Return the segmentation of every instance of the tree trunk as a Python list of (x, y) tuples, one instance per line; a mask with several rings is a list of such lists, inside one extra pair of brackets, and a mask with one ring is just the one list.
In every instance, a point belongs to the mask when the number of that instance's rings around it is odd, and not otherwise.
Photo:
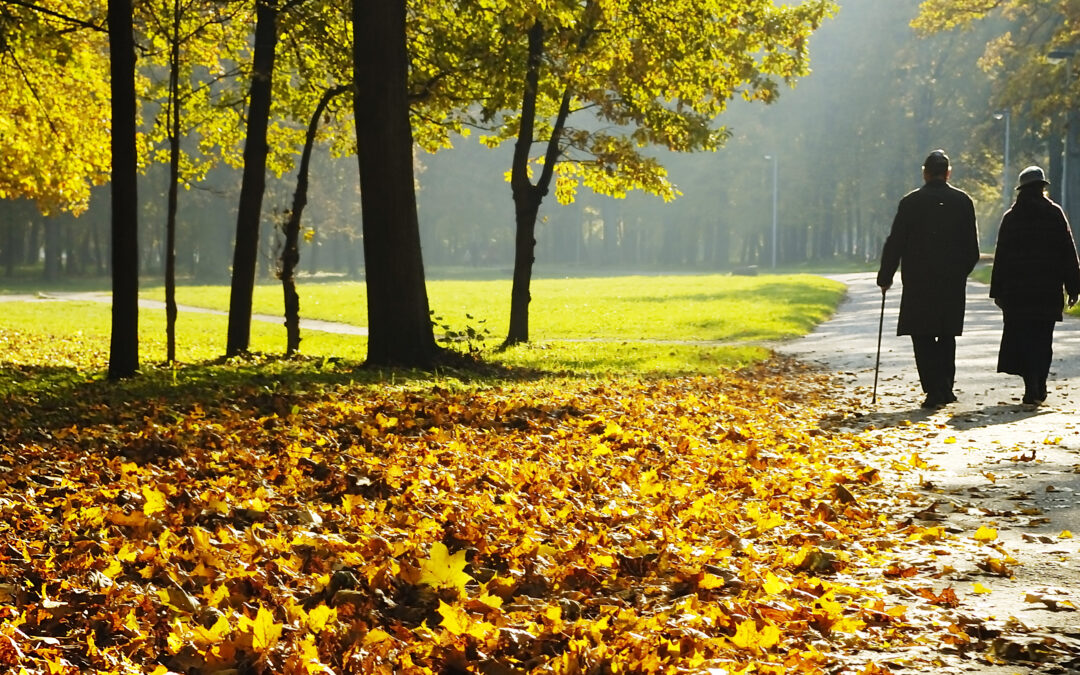
[(1048, 189), (1049, 195), (1051, 199), (1060, 204), (1061, 203), (1062, 169), (1062, 158), (1064, 149), (1061, 135), (1054, 130), (1050, 134), (1047, 139), (1047, 147), (1049, 156), (1048, 169), (1048, 178), (1050, 182)]
[(48, 282), (57, 282), (60, 278), (62, 255), (62, 247), (61, 222), (56, 215), (44, 217), (44, 256), (43, 279)]
[(268, 151), (267, 130), (272, 98), (272, 83), (277, 39), (276, 22), (278, 11), (275, 0), (257, 0), (257, 5), (253, 67), (244, 154), (244, 166), (235, 237), (226, 356), (235, 356), (249, 349), (253, 291), (258, 251), (261, 205), (265, 189), (266, 160)]
[[(544, 165), (536, 185), (531, 184), (528, 173), (529, 154), (533, 142), (540, 66), (544, 48), (544, 27), (537, 20), (528, 33), (528, 56), (519, 132), (515, 145), (511, 174), (511, 186), (515, 209), (516, 239), (509, 328), (503, 348), (529, 341), (528, 325), (532, 266), (535, 260), (535, 226), (540, 204), (547, 193), (560, 152), (559, 144), (566, 119), (569, 113), (570, 93), (568, 88), (564, 90), (560, 107), (548, 141)], [(577, 234), (580, 240), (580, 223)]]
[(1066, 149), (1068, 154), (1065, 180), (1067, 181), (1065, 202), (1062, 206), (1070, 223), (1076, 223), (1080, 217), (1080, 125), (1078, 121), (1080, 117), (1070, 108), (1066, 115), (1066, 131), (1068, 138)]
[(287, 334), (287, 345), (286, 354), (292, 356), (298, 352), (300, 343), (299, 320), (299, 297), (296, 289), (295, 270), (299, 262), (299, 237), (302, 212), (306, 205), (309, 180), (310, 158), (320, 118), (332, 98), (348, 90), (344, 85), (325, 91), (318, 103), (309, 123), (297, 176), (297, 186), (288, 220), (284, 226), (285, 240), (280, 259), (279, 277), (282, 283), (284, 296), (285, 323)]
[(6, 235), (7, 243), (5, 249), (5, 269), (7, 277), (13, 277), (16, 259), (17, 241), (16, 226), (9, 217), (6, 223)]
[(173, 0), (173, 21), (171, 44), (168, 113), (168, 133), (170, 157), (165, 252), (165, 297), (166, 311), (167, 363), (172, 365), (176, 360), (176, 323), (178, 312), (176, 300), (176, 253), (175, 249), (179, 175), (180, 145), (180, 102), (179, 98), (180, 38), (181, 9), (179, 0)]
[(111, 106), (112, 115), (111, 136), (112, 170), (111, 178), (112, 200), (112, 317), (110, 355), (108, 377), (112, 380), (134, 376), (138, 368), (138, 308), (137, 179), (135, 61), (132, 0), (108, 0), (108, 27), (110, 48)]
[(367, 366), (391, 365), (426, 368), (434, 365), (439, 350), (434, 339), (426, 290), (414, 185), (412, 143), (407, 94), (406, 0), (353, 0), (354, 60), (355, 97), (354, 106), (360, 178), (369, 328)]

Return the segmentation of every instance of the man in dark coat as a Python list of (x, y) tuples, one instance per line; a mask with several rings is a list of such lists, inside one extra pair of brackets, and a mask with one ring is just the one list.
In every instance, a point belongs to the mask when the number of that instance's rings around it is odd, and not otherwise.
[(999, 230), (989, 294), (1003, 311), (1004, 324), (997, 371), (1022, 376), (1025, 386), (1023, 403), (1037, 405), (1047, 398), (1047, 379), (1052, 359), (1052, 342), (1055, 323), (1063, 319), (1063, 287), (1068, 294), (1068, 305), (1073, 306), (1080, 296), (1080, 267), (1071, 230), (1063, 210), (1045, 196), (1045, 187), (1049, 184), (1040, 166), (1029, 166), (1019, 176), (1016, 201), (1003, 217)]
[(923, 164), (924, 186), (902, 197), (884, 248), (876, 283), (884, 294), (891, 286), (895, 272), (900, 266), (903, 289), (896, 335), (911, 335), (921, 384), (926, 396), (922, 407), (935, 408), (957, 400), (952, 390), (955, 376), (955, 337), (962, 334), (965, 306), (966, 280), (979, 258), (978, 234), (973, 202), (966, 193), (948, 184), (951, 171), (949, 159), (943, 150), (934, 150)]

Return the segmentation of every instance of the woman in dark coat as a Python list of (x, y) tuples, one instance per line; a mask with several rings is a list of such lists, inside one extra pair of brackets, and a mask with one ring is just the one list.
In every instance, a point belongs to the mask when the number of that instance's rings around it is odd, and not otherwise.
[(1039, 404), (1047, 398), (1046, 382), (1052, 358), (1052, 341), (1055, 322), (1062, 321), (1064, 287), (1070, 307), (1075, 304), (1080, 293), (1080, 265), (1070, 227), (1062, 209), (1043, 194), (1048, 183), (1041, 168), (1032, 166), (1023, 170), (1019, 176), (1016, 201), (1003, 217), (999, 230), (989, 294), (1003, 311), (1004, 322), (997, 371), (1022, 376), (1025, 386), (1023, 404)]

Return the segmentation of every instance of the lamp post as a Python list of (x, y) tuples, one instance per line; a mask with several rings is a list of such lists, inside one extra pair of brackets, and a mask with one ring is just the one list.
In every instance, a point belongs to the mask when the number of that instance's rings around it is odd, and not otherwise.
[[(1071, 114), (1070, 107), (1067, 101), (1066, 106), (1066, 119), (1063, 146), (1061, 189), (1061, 204), (1067, 214), (1069, 214), (1068, 189), (1069, 180), (1068, 167), (1069, 143)], [(1058, 48), (1050, 51), (1046, 56), (1051, 63), (1065, 62), (1066, 66), (1065, 93), (1067, 98), (1071, 85), (1072, 71), (1072, 58), (1077, 50), (1070, 48)]]
[(775, 270), (777, 262), (777, 226), (778, 204), (778, 157), (775, 153), (771, 155), (765, 155), (764, 159), (772, 162), (772, 226), (771, 249), (771, 267)]
[(994, 113), (992, 117), (996, 120), (1004, 120), (1004, 147), (1003, 170), (1003, 193), (1004, 209), (1008, 211), (1011, 201), (1010, 197), (1009, 182), (1010, 148), (1010, 111), (1006, 110), (1002, 110)]

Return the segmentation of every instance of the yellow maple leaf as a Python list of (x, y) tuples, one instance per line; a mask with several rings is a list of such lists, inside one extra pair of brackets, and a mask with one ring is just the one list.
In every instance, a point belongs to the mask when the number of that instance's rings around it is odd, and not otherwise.
[(466, 584), (473, 578), (463, 571), (466, 563), (464, 550), (459, 551), (451, 556), (446, 546), (440, 542), (436, 542), (432, 546), (427, 560), (421, 561), (420, 568), (421, 574), (418, 583), (439, 587), (453, 588), (463, 592)]
[(143, 508), (143, 512), (146, 516), (150, 516), (156, 513), (166, 510), (166, 495), (154, 488), (149, 486), (143, 486), (142, 491), (145, 501)]
[(753, 619), (748, 619), (739, 624), (736, 633), (731, 639), (736, 646), (743, 649), (750, 650), (761, 648), (767, 650), (779, 642), (780, 632), (776, 626), (769, 624), (759, 631)]
[(976, 541), (985, 542), (994, 541), (997, 537), (997, 530), (986, 526), (980, 526), (973, 536)]
[(251, 631), (253, 649), (258, 652), (267, 652), (277, 644), (283, 629), (283, 624), (274, 623), (273, 614), (264, 607), (260, 605), (256, 618), (252, 620), (248, 619), (242, 620), (243, 627)]
[(790, 588), (789, 584), (778, 578), (774, 573), (770, 571), (767, 574), (763, 588), (766, 593), (770, 595), (775, 595), (784, 592)]
[(112, 557), (105, 569), (102, 570), (102, 574), (110, 579), (114, 579), (123, 572), (123, 565), (120, 559), (116, 557)]
[(1064, 539), (1071, 539), (1073, 538), (1073, 534), (1068, 530), (1063, 530), (1058, 536), (1059, 538)]
[(367, 646), (380, 643), (391, 638), (390, 634), (380, 629), (373, 629), (366, 633), (363, 639), (363, 644)]
[(216, 621), (210, 628), (205, 628), (197, 623), (192, 623), (192, 632), (194, 635), (194, 640), (200, 647), (204, 648), (209, 645), (219, 644), (224, 641), (231, 628), (230, 622), (224, 614), (218, 616)]
[(641, 474), (639, 482), (639, 490), (642, 495), (647, 497), (664, 492), (666, 486), (664, 481), (660, 480), (655, 469), (651, 469)]
[(497, 639), (499, 632), (499, 628), (490, 622), (482, 621), (473, 622), (468, 631), (469, 635), (481, 641), (486, 641), (493, 638)]
[(455, 635), (461, 635), (468, 632), (472, 621), (470, 616), (463, 608), (447, 604), (441, 600), (438, 609), (439, 614), (443, 616), (441, 624), (446, 630)]
[(708, 573), (704, 573), (698, 585), (701, 589), (711, 589), (722, 588), (726, 583), (724, 578), (718, 575)]
[(978, 582), (973, 585), (972, 591), (976, 594), (991, 594), (992, 590)]
[(141, 632), (137, 618), (133, 609), (130, 608), (125, 618), (124, 624), (127, 629), (132, 631), (137, 634)]
[(337, 610), (329, 607), (324, 604), (320, 604), (310, 611), (307, 616), (307, 626), (313, 632), (318, 633), (324, 629), (327, 623), (337, 618)]
[(189, 632), (179, 619), (175, 619), (172, 624), (169, 634), (166, 640), (166, 647), (168, 652), (175, 655), (189, 642)]
[(491, 595), (485, 591), (482, 595), (477, 598), (479, 602), (493, 609), (497, 609), (501, 608), (503, 601), (501, 597)]

